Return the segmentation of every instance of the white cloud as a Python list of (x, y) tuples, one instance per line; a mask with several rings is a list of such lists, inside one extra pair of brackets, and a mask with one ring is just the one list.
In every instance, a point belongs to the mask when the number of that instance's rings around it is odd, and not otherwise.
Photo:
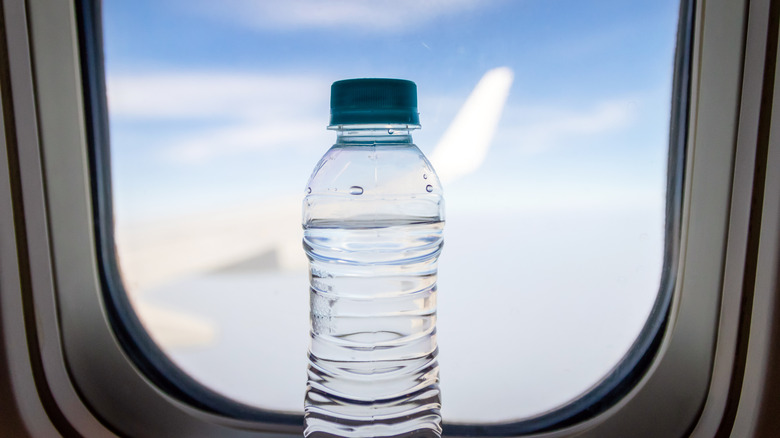
[(325, 29), (337, 27), (373, 32), (381, 32), (403, 30), (423, 25), (431, 20), (444, 15), (452, 15), (469, 11), (486, 4), (473, 0), (381, 0), (363, 1), (331, 0), (327, 2), (312, 0), (284, 1), (227, 0), (218, 2), (203, 2), (199, 4), (201, 12), (213, 16), (219, 16), (252, 27), (262, 29), (289, 29), (312, 28)]
[(325, 131), (325, 123), (320, 119), (289, 120), (284, 122), (264, 123), (249, 123), (204, 130), (181, 136), (162, 149), (162, 156), (169, 161), (186, 164), (190, 163), (194, 164), (201, 163), (218, 156), (239, 154), (243, 152), (261, 149), (286, 148), (299, 148), (303, 146), (321, 147), (326, 145), (332, 134)]
[(158, 72), (110, 77), (108, 81), (108, 97), (112, 119), (123, 121), (183, 121), (210, 122), (203, 127), (195, 126), (170, 138), (160, 138), (151, 141), (166, 141), (160, 145), (160, 156), (169, 161), (184, 164), (200, 163), (217, 156), (233, 155), (252, 150), (309, 145), (321, 145), (328, 119), (330, 82), (319, 77), (287, 75), (272, 76), (259, 74), (226, 72)]
[(636, 119), (638, 108), (637, 99), (626, 98), (602, 101), (588, 108), (580, 109), (564, 108), (540, 105), (516, 106), (507, 108), (497, 135), (501, 143), (509, 144), (525, 153), (538, 153), (562, 146), (573, 139), (582, 139), (620, 130), (628, 126)]
[(151, 119), (224, 118), (237, 117), (252, 118), (273, 117), (279, 115), (298, 114), (315, 110), (321, 113), (328, 110), (328, 102), (330, 82), (319, 77), (288, 75), (273, 75), (225, 72), (178, 72), (174, 71), (112, 76), (108, 78), (108, 100), (112, 117)]
[[(160, 146), (161, 156), (168, 160), (181, 163), (199, 163), (214, 157), (267, 148), (317, 145), (329, 141), (331, 134), (325, 131), (329, 106), (330, 81), (318, 76), (257, 74), (245, 72), (193, 71), (187, 72), (167, 71), (109, 77), (108, 97), (112, 119), (146, 121), (209, 121), (208, 127), (193, 128), (176, 136)], [(573, 138), (593, 136), (625, 127), (635, 118), (637, 111), (635, 100), (626, 98), (601, 102), (589, 108), (577, 109), (541, 105), (507, 106), (494, 142), (512, 145), (525, 153), (535, 153), (557, 147)], [(451, 95), (428, 99), (432, 102), (453, 100)]]

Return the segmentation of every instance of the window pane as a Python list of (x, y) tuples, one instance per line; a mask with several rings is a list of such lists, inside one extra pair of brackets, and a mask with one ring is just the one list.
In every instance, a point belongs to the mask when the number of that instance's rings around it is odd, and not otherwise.
[(664, 221), (672, 65), (679, 3), (669, 0), (642, 3), (611, 1), (402, 1), (266, 2), (237, 0), (104, 3), (104, 15), (117, 253), (129, 299), (151, 336), (176, 364), (203, 384), (235, 400), (267, 410), (301, 412), (306, 379), (308, 328), (308, 266), (301, 246), (300, 205), (309, 173), (334, 139), (327, 126), (329, 87), (334, 80), (357, 77), (399, 77), (416, 81), (423, 129), (415, 132), (415, 141), (430, 158), (443, 180), (447, 209), (446, 242), (439, 266), (438, 328), (444, 421), (482, 423), (517, 420), (549, 411), (585, 393), (606, 376), (629, 350), (644, 325), (659, 291), (664, 247)]

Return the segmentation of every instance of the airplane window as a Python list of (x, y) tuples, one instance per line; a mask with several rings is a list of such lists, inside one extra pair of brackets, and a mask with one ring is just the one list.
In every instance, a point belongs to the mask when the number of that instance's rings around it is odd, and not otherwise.
[(442, 178), (446, 203), (445, 245), (439, 264), (438, 332), (443, 421), (463, 425), (497, 424), (533, 419), (577, 402), (612, 376), (625, 377), (625, 358), (643, 356), (665, 316), (665, 251), (675, 243), (668, 234), (668, 191), (670, 121), (679, 2), (562, 1), (411, 1), (255, 2), (250, 0), (153, 2), (146, 0), (103, 4), (105, 65), (111, 141), (111, 175), (117, 260), (129, 304), (157, 346), (183, 373), (228, 400), (261, 410), (301, 415), (306, 381), (309, 304), (307, 261), (301, 246), (301, 203), (307, 178), (335, 137), (327, 129), (330, 83), (343, 78), (398, 77), (417, 82), (422, 129), (413, 135)]

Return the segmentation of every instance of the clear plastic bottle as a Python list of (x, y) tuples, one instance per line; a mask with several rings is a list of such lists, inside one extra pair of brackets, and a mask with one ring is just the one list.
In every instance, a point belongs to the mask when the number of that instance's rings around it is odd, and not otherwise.
[(437, 261), (441, 250), (444, 219), (441, 185), (430, 163), (412, 141), (411, 131), (419, 126), (414, 82), (392, 79), (356, 79), (335, 82), (332, 87), (330, 127), (337, 132), (337, 140), (316, 166), (308, 184), (303, 207), (304, 247), (310, 263), (311, 336), (305, 410), (305, 437), (441, 437), (440, 403), (436, 335), (436, 293)]

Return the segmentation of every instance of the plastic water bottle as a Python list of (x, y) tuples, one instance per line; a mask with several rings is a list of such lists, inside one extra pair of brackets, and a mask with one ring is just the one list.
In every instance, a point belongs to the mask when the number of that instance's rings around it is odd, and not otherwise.
[(305, 409), (305, 437), (441, 437), (441, 426), (436, 334), (436, 297), (437, 261), (442, 247), (443, 205), (441, 186), (432, 166), (412, 140), (411, 131), (420, 127), (417, 109), (416, 85), (411, 81), (392, 79), (357, 79), (334, 82), (331, 91), (331, 119), (329, 129), (336, 130), (337, 140), (316, 166), (309, 181), (303, 207), (304, 246), (310, 265), (311, 336)]

